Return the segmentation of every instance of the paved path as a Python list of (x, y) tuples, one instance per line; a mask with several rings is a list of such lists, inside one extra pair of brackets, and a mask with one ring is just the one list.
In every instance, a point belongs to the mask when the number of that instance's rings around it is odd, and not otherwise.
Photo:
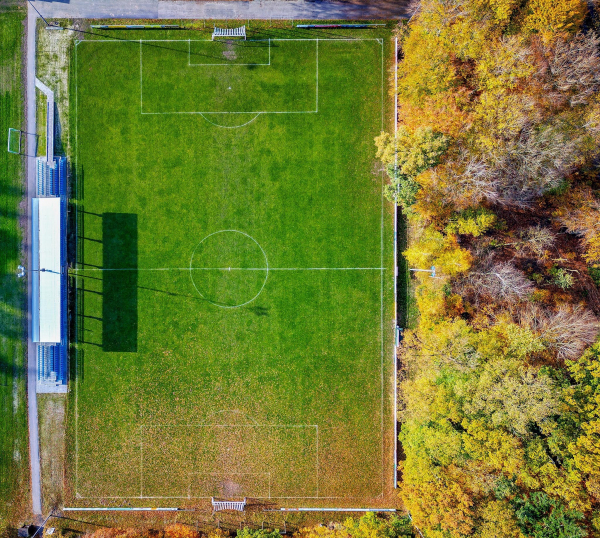
[[(28, 278), (28, 364), (27, 385), (28, 407), (29, 443), (31, 477), (32, 513), (40, 518), (42, 513), (39, 439), (37, 397), (36, 389), (37, 379), (37, 361), (35, 344), (31, 341), (32, 280)], [(29, 5), (27, 19), (26, 66), (26, 133), (36, 133), (35, 80), (35, 66), (36, 42), (35, 33), (37, 14)], [(26, 266), (31, 269), (32, 252), (31, 229), (31, 198), (36, 195), (35, 173), (35, 158), (37, 142), (35, 136), (27, 136), (27, 210), (28, 215), (26, 232), (27, 254), (28, 259)]]
[(119, 18), (142, 19), (246, 19), (347, 20), (376, 19), (392, 19), (410, 16), (409, 8), (410, 0), (383, 0), (371, 5), (366, 5), (334, 1), (284, 0), (221, 1), (154, 0), (35, 0), (34, 4), (45, 18)]

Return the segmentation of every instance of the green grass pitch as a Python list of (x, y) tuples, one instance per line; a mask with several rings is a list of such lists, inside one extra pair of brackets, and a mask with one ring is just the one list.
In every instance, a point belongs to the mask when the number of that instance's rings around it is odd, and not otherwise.
[(212, 496), (269, 498), (283, 504), (344, 505), (375, 501), (393, 488), (392, 357), (393, 256), (392, 209), (382, 198), (383, 177), (375, 160), (373, 138), (391, 122), (387, 83), (393, 43), (386, 32), (362, 34), (363, 39), (301, 39), (295, 31), (262, 32), (249, 41), (215, 43), (195, 33), (152, 34), (153, 40), (85, 40), (74, 49), (72, 105), (75, 109), (76, 178), (73, 185), (77, 260), (71, 276), (76, 289), (75, 371), (71, 403), (69, 481), (74, 501), (97, 506), (98, 499), (174, 505)]

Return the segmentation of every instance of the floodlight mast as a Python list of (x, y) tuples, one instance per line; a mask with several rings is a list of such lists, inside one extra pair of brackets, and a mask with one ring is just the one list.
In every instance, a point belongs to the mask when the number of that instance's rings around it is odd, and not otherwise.
[(28, 0), (30, 4), (42, 19), (43, 19), (47, 26), (59, 26), (55, 23), (52, 23), (52, 24), (47, 21), (35, 6), (32, 2), (31, 0)]
[(24, 277), (27, 272), (47, 272), (57, 274), (62, 274), (62, 272), (52, 271), (54, 270), (42, 268), (40, 269), (27, 270), (24, 266), (18, 264), (18, 268), (17, 277), (20, 278)]
[(433, 266), (429, 269), (421, 269), (411, 268), (408, 270), (415, 272), (426, 272), (430, 273), (431, 278), (439, 278), (441, 277), (436, 277), (436, 270), (435, 266)]

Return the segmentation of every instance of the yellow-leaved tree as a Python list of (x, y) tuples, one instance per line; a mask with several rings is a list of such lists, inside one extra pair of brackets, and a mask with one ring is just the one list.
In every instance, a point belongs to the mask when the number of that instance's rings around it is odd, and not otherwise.
[(526, 15), (523, 22), (524, 28), (528, 31), (539, 34), (544, 41), (550, 41), (557, 37), (577, 32), (582, 24), (588, 9), (587, 4), (584, 0), (530, 0), (527, 5), (526, 10)]

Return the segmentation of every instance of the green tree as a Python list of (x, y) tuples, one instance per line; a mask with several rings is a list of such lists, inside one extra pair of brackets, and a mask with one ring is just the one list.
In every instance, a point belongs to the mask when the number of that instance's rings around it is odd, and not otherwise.
[(566, 509), (562, 503), (542, 492), (534, 492), (528, 497), (521, 497), (513, 500), (518, 526), (525, 535), (532, 538), (584, 538), (588, 533), (576, 523), (583, 519), (583, 515), (578, 512)]
[(236, 537), (239, 538), (281, 538), (281, 534), (279, 530), (275, 530), (271, 531), (263, 529), (256, 529), (245, 528), (237, 530)]
[(387, 538), (410, 537), (414, 536), (409, 517), (400, 517), (394, 516), (387, 519), (378, 516), (373, 512), (368, 512), (359, 519), (353, 518), (349, 518), (344, 522), (344, 526), (352, 538)]
[(416, 202), (416, 196), (420, 187), (415, 178), (422, 172), (437, 165), (448, 147), (449, 138), (442, 134), (434, 132), (430, 127), (420, 128), (411, 133), (405, 126), (399, 126), (396, 138), (385, 132), (375, 139), (377, 150), (377, 156), (384, 164), (391, 183), (386, 187), (385, 194), (389, 200), (402, 206), (405, 211), (410, 211), (410, 207)]

